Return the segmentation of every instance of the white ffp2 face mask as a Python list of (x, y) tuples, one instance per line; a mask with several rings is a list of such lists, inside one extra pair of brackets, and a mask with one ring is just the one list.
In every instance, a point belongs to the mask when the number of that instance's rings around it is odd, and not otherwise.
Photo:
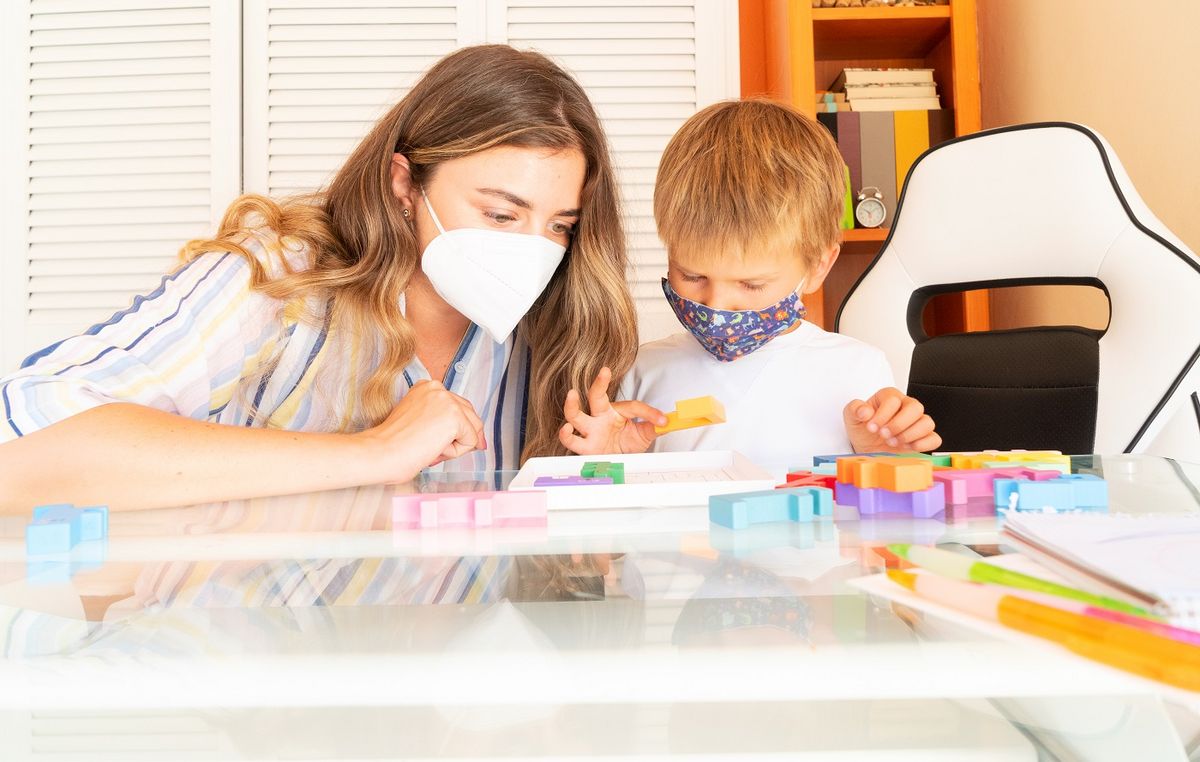
[(421, 266), (437, 293), (449, 304), (473, 322), (485, 329), (496, 343), (504, 342), (548, 284), (566, 252), (566, 248), (542, 236), (471, 228), (445, 230), (423, 190), (425, 204), (439, 232), (424, 250)]

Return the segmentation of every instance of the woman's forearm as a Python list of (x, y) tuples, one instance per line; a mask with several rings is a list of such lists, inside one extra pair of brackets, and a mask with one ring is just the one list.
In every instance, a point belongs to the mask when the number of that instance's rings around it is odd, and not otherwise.
[[(0, 513), (23, 513), (42, 503), (106, 504), (113, 510), (161, 507), (340, 488), (382, 481), (377, 461), (367, 456), (365, 444), (355, 435), (244, 428), (198, 421), (133, 404), (115, 403), (95, 408), (0, 446)], [(411, 473), (426, 464), (413, 463)]]

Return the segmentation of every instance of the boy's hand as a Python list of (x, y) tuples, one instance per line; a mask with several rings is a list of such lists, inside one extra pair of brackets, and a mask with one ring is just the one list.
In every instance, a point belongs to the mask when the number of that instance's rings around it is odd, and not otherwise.
[(653, 427), (666, 424), (666, 416), (660, 411), (640, 401), (610, 402), (606, 392), (613, 377), (608, 367), (601, 369), (588, 392), (590, 415), (583, 412), (579, 393), (573, 389), (568, 392), (564, 407), (564, 414), (567, 422), (559, 431), (560, 442), (569, 450), (579, 455), (640, 453), (646, 451), (657, 437)]
[(936, 425), (919, 401), (894, 388), (884, 388), (865, 401), (853, 400), (844, 409), (844, 420), (847, 433), (856, 452), (876, 452), (880, 451), (901, 452), (911, 451), (924, 452), (935, 450), (941, 445), (942, 439), (934, 430)]

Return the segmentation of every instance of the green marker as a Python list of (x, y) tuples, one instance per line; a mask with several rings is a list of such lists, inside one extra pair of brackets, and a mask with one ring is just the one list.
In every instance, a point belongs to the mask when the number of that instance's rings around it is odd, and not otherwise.
[(1159, 618), (1144, 609), (1113, 598), (1089, 593), (1018, 572), (1009, 570), (947, 551), (925, 546), (905, 544), (889, 544), (888, 551), (922, 568), (948, 578), (964, 581), (993, 584), (1019, 589), (1035, 591), (1086, 603), (1095, 606), (1153, 619)]

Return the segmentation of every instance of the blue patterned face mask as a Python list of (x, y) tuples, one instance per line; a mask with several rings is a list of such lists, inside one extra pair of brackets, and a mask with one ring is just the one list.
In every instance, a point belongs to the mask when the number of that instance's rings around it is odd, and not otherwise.
[(718, 310), (680, 296), (664, 277), (662, 284), (664, 294), (680, 322), (700, 343), (712, 355), (719, 361), (730, 362), (753, 352), (771, 340), (796, 326), (806, 316), (806, 310), (801, 302), (800, 287), (776, 304), (760, 310)]

